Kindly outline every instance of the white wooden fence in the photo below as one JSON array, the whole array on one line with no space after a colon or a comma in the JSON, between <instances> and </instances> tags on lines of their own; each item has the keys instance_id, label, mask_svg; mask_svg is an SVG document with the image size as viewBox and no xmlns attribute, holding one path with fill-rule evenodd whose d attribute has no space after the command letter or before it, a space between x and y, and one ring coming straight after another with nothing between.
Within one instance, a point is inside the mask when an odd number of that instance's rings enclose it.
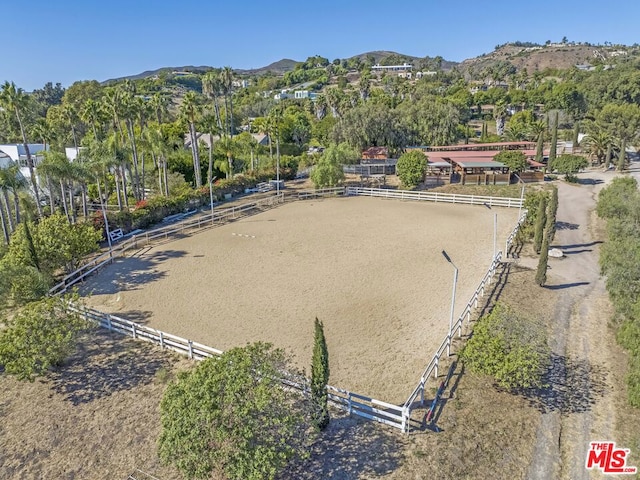
<instances>
[{"instance_id":1,"label":"white wooden fence","mask_svg":"<svg viewBox=\"0 0 640 480\"><path fill-rule=\"evenodd\" d=\"M238 218L255 209L268 208L284 202L286 196L282 193L273 197L222 210L177 224L156 229L133 236L105 253L93 259L76 271L68 275L58 284L51 289L50 294L55 295L65 292L68 288L119 256L124 256L127 250L148 244L152 241L193 230L203 229L224 221ZM328 397L332 405L349 413L393 427L405 432L410 430L411 412L418 397L423 405L425 386L432 373L437 377L440 359L453 339L447 335L424 371L417 386L403 405L396 405L327 385ZM156 344L197 360L220 355L222 351L191 340L167 333L94 309L70 304L69 309L80 314L86 319L112 331ZM356 187L338 188L302 191L287 195L287 199L300 200L341 195L364 195L394 198L473 204L488 204L492 206L521 207L520 200L503 198L465 195L456 195L374 189ZM502 258L502 252L498 252L467 305L452 328L451 336L456 330L461 337L463 322L470 322L472 310L478 307L479 298L483 296ZM283 378L282 382L285 387L297 389L304 394L308 394L308 383L307 379ZM507 239L506 248L507 252L526 216L526 210Z\"/></svg>"},{"instance_id":2,"label":"white wooden fence","mask_svg":"<svg viewBox=\"0 0 640 480\"><path fill-rule=\"evenodd\" d=\"M433 373L434 378L438 378L438 371L440 360L453 340L452 336L457 332L458 336L461 337L464 321L468 329L473 311L479 306L479 299L485 295L486 288L491 284L496 271L503 259L503 252L498 252L492 261L487 271L457 320L452 326L450 333L448 332L423 372L417 385L403 406L403 413L406 417L403 420L402 425L405 432L410 428L411 412L415 406L416 401L419 399L420 406L424 406L424 394L426 383ZM527 216L527 212L525 209L506 241L505 251L508 252L520 228L525 221Z\"/></svg>"},{"instance_id":3,"label":"white wooden fence","mask_svg":"<svg viewBox=\"0 0 640 480\"><path fill-rule=\"evenodd\" d=\"M374 188L352 187L346 187L346 195L353 196L368 196L386 198L392 198L406 200L413 200L460 204L483 205L517 208L522 207L522 200L518 198L454 194L424 191L417 191L395 190Z\"/></svg>"},{"instance_id":4,"label":"white wooden fence","mask_svg":"<svg viewBox=\"0 0 640 480\"><path fill-rule=\"evenodd\" d=\"M110 250L88 262L80 268L64 277L59 283L50 289L49 294L54 295L66 291L69 287L82 280L100 268L109 263L115 258L124 256L129 249L136 249L155 240L167 239L172 236L186 233L219 225L246 215L254 210L270 208L284 202L284 193L273 196L237 206L215 211L202 216L191 218L185 221L136 234L124 241L113 246Z\"/></svg>"}]
</instances>

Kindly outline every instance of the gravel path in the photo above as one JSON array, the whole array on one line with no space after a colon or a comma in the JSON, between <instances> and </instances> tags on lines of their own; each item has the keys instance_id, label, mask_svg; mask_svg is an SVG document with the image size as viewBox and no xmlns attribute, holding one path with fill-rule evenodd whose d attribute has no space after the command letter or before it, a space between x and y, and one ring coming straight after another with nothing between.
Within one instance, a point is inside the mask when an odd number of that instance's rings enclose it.
<instances>
[{"instance_id":1,"label":"gravel path","mask_svg":"<svg viewBox=\"0 0 640 480\"><path fill-rule=\"evenodd\" d=\"M528 476L532 480L561 479L580 480L594 477L584 468L589 441L613 439L615 420L615 398L618 393L610 379L612 352L616 347L607 323L611 311L604 282L598 265L600 236L596 229L597 220L594 210L598 192L614 177L615 172L598 172L581 173L581 185L558 183L559 191L558 230L552 247L561 248L567 257L560 259L550 259L547 288L560 289L562 293L556 306L555 323L551 326L550 343L553 358L552 367L548 380L549 386L543 393L545 400L534 453ZM536 259L527 259L535 269Z\"/></svg>"}]
</instances>

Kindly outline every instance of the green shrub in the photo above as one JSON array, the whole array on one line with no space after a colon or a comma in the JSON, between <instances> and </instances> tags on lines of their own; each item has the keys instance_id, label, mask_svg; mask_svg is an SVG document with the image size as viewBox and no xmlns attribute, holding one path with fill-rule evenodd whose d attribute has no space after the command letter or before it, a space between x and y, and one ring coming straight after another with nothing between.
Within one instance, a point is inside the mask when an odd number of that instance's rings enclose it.
<instances>
[{"instance_id":1,"label":"green shrub","mask_svg":"<svg viewBox=\"0 0 640 480\"><path fill-rule=\"evenodd\" d=\"M546 334L542 325L533 320L520 315L504 304L496 304L491 313L482 317L475 325L472 336L467 343L461 354L462 359L471 371L486 374L494 377L498 384L506 388L539 387L543 385L543 376L549 362L550 352L546 342Z\"/></svg>"}]
</instances>

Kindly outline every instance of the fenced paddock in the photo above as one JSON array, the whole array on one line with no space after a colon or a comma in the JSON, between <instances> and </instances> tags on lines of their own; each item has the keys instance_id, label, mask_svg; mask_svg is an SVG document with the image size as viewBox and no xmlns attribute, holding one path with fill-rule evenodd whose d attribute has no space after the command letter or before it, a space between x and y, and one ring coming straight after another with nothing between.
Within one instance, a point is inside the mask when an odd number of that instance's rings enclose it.
<instances>
[{"instance_id":1,"label":"fenced paddock","mask_svg":"<svg viewBox=\"0 0 640 480\"><path fill-rule=\"evenodd\" d=\"M447 333L452 269L439 253L445 247L460 269L456 312L462 311L486 271L492 255L493 214L482 207L464 207L426 202L391 202L373 198L316 198L309 201L291 203L201 233L140 250L131 245L128 250L129 258L117 258L112 265L103 265L100 275L89 277L81 291L94 293L87 302L97 309L222 350L257 340L270 341L294 353L297 364L309 368L314 317L318 316L325 324L332 364L331 383L367 398L384 399L386 405L403 405L429 359ZM517 209L499 209L499 238L505 239L516 221ZM392 408L360 401L354 393L343 397L364 414ZM235 232L256 238L248 239L231 234ZM329 197L341 192L326 192Z\"/></svg>"}]
</instances>

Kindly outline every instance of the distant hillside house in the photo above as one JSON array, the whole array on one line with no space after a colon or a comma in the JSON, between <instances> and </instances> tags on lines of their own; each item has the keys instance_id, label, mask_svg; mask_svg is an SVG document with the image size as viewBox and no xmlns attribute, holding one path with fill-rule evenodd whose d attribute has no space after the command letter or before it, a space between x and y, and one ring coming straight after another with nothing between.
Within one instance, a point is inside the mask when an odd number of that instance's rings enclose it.
<instances>
[{"instance_id":1,"label":"distant hillside house","mask_svg":"<svg viewBox=\"0 0 640 480\"><path fill-rule=\"evenodd\" d=\"M306 90L297 90L299 91L294 91L294 98L297 99L304 99L308 98L314 101L317 99L318 95L316 92L310 92Z\"/></svg>"},{"instance_id":2,"label":"distant hillside house","mask_svg":"<svg viewBox=\"0 0 640 480\"><path fill-rule=\"evenodd\" d=\"M76 149L75 147L65 147L65 154L68 160L72 162L76 159L81 149L86 148L84 147L80 147Z\"/></svg>"},{"instance_id":3,"label":"distant hillside house","mask_svg":"<svg viewBox=\"0 0 640 480\"><path fill-rule=\"evenodd\" d=\"M405 63L402 65L398 65L384 66L377 64L372 66L371 69L374 72L404 72L412 70L413 66L410 64Z\"/></svg>"},{"instance_id":4,"label":"distant hillside house","mask_svg":"<svg viewBox=\"0 0 640 480\"><path fill-rule=\"evenodd\" d=\"M287 90L282 90L281 92L273 96L274 100L281 100L285 99L292 98L292 95L287 92Z\"/></svg>"},{"instance_id":5,"label":"distant hillside house","mask_svg":"<svg viewBox=\"0 0 640 480\"><path fill-rule=\"evenodd\" d=\"M245 80L236 80L232 81L232 86L238 88L246 88L248 87L250 83L249 80L243 79Z\"/></svg>"}]
</instances>

